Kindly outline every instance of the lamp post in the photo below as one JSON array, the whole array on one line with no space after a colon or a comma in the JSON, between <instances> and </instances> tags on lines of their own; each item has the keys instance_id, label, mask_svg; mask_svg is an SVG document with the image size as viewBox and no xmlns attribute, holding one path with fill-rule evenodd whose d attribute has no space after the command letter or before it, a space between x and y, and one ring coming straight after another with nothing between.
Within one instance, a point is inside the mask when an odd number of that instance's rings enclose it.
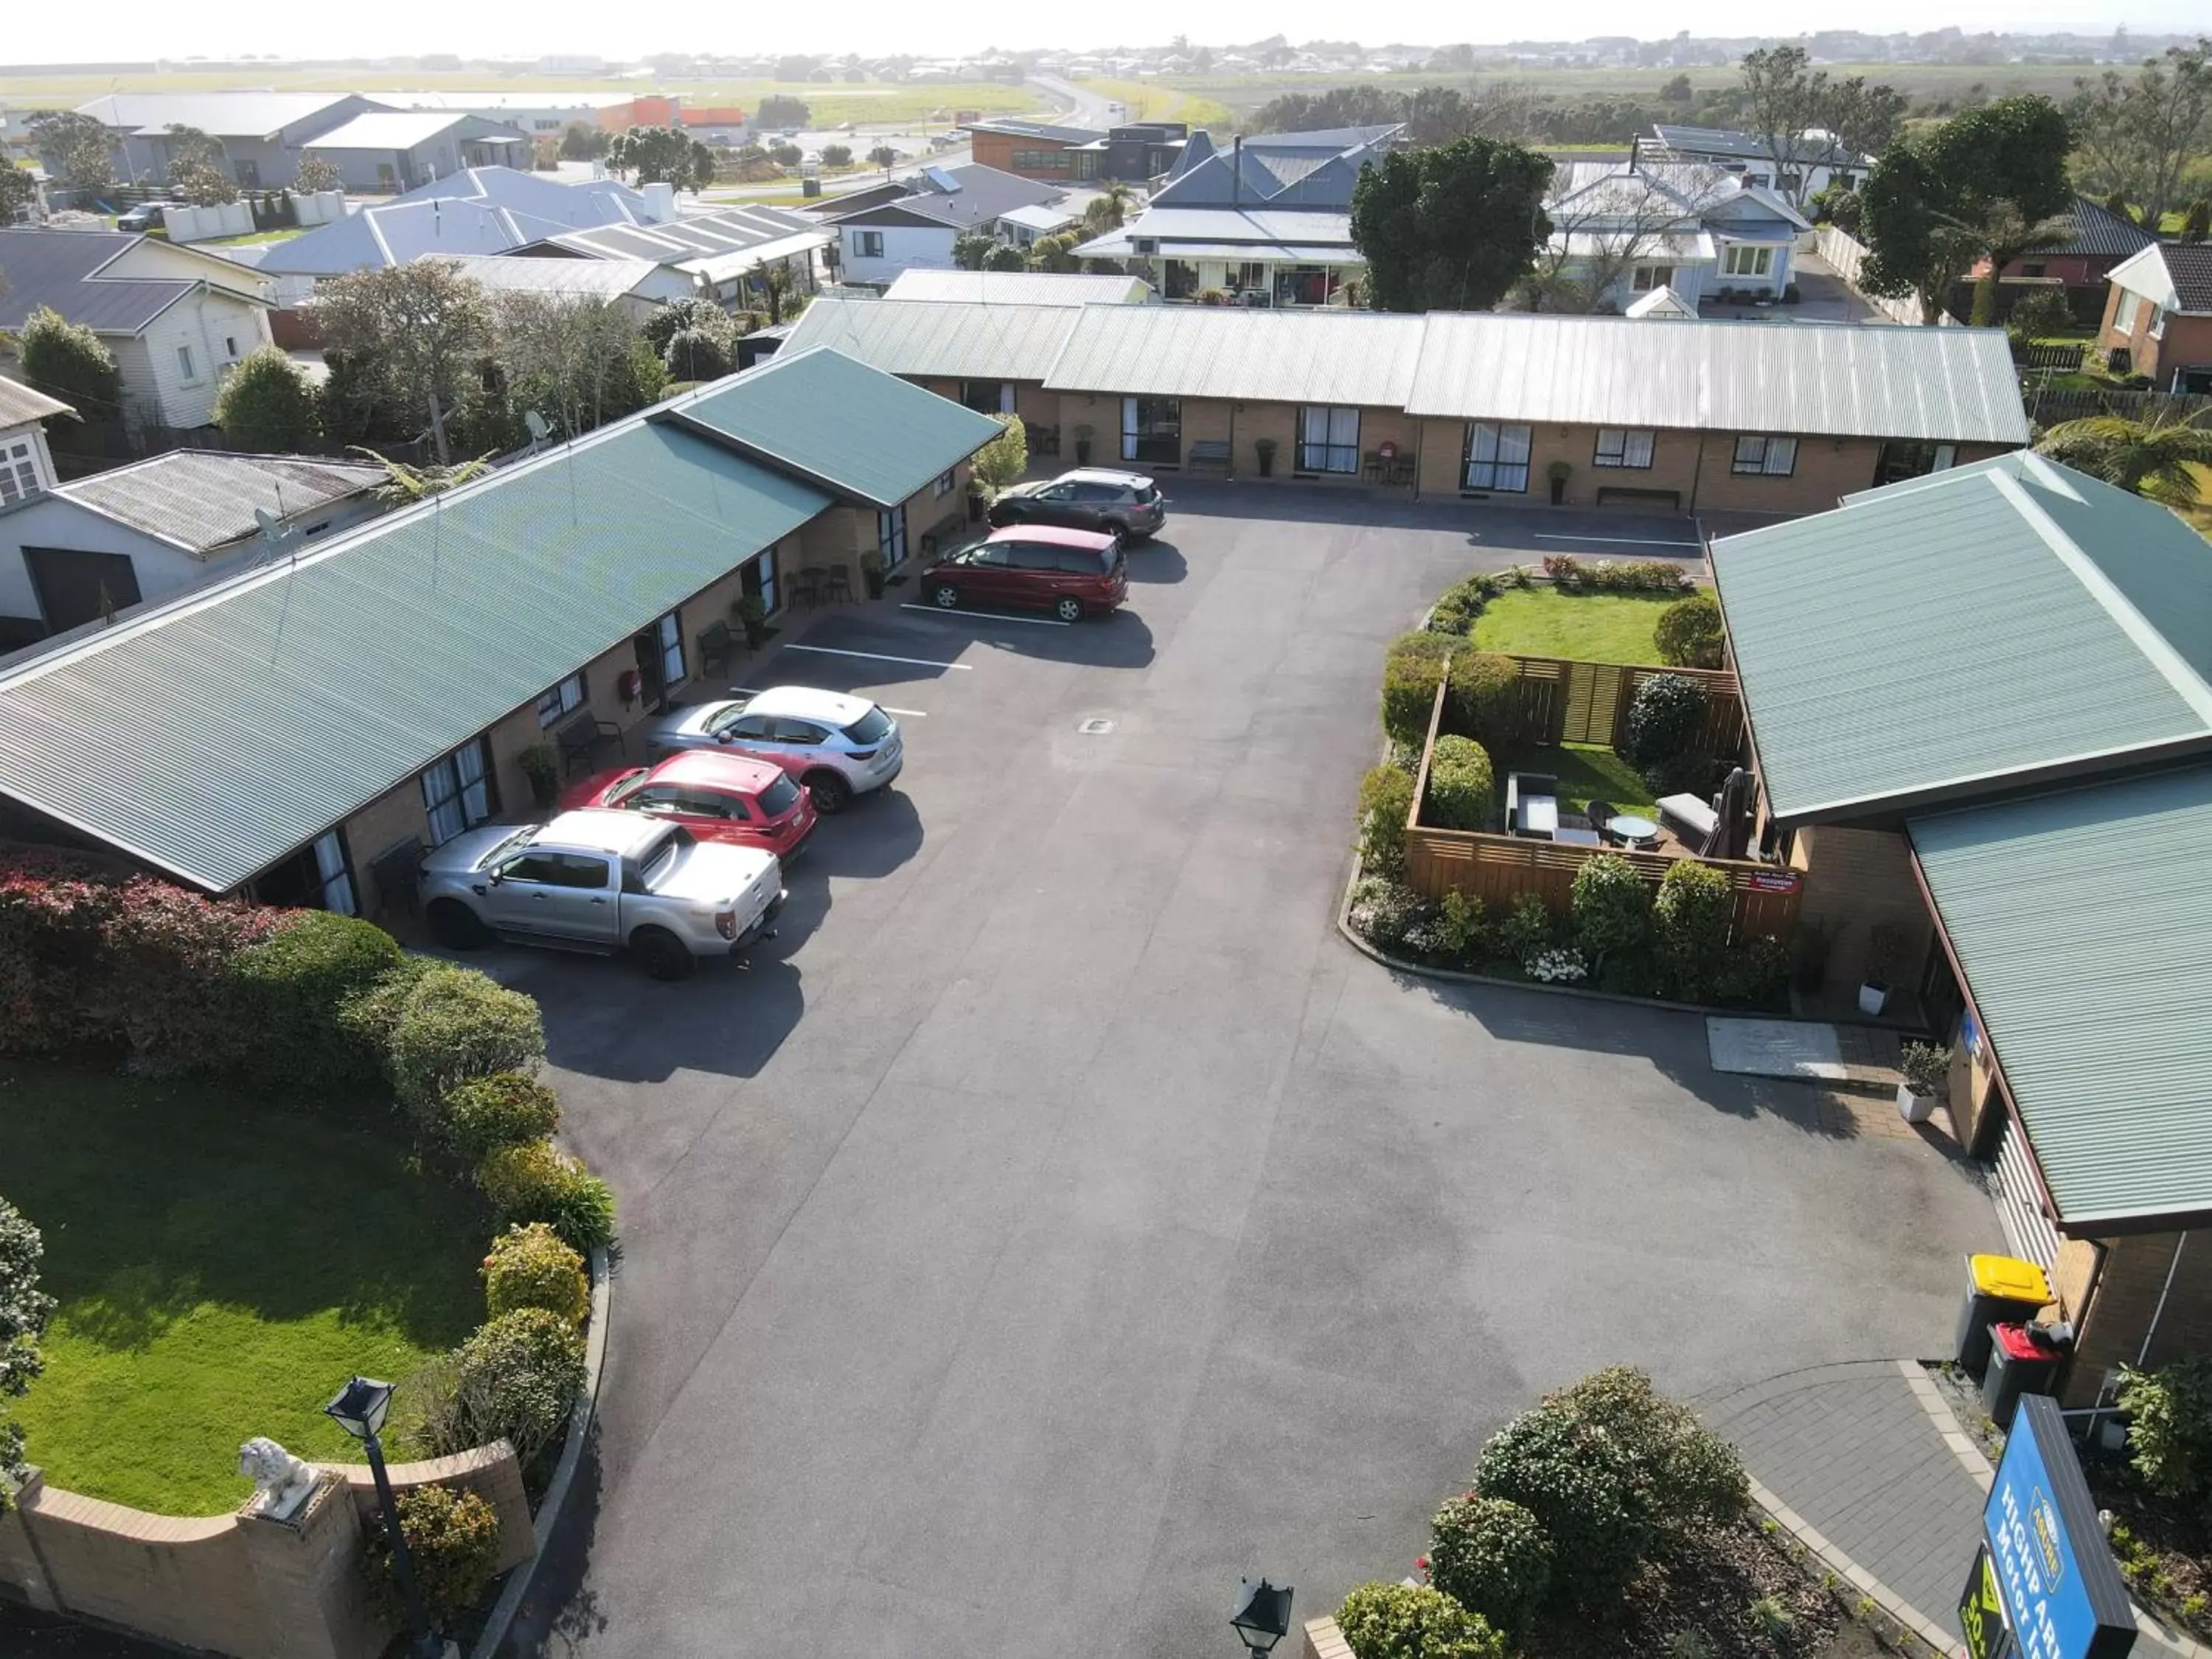
<instances>
[{"instance_id":1,"label":"lamp post","mask_svg":"<svg viewBox=\"0 0 2212 1659\"><path fill-rule=\"evenodd\" d=\"M1249 1579L1242 1579L1231 1625L1251 1655L1268 1655L1290 1628L1293 1592L1292 1587L1273 1587L1264 1576L1255 1586Z\"/></svg>"},{"instance_id":2,"label":"lamp post","mask_svg":"<svg viewBox=\"0 0 2212 1659\"><path fill-rule=\"evenodd\" d=\"M325 1407L325 1413L362 1443L374 1481L405 1610L410 1659L441 1659L445 1646L432 1631L418 1589L378 1437L387 1415L393 1390L391 1383L355 1376Z\"/></svg>"}]
</instances>

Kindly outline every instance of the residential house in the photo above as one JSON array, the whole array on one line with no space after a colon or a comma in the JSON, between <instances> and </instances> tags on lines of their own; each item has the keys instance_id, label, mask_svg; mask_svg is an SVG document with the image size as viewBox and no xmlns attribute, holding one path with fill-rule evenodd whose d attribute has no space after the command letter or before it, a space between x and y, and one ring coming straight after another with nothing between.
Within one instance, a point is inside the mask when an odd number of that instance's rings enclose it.
<instances>
[{"instance_id":1,"label":"residential house","mask_svg":"<svg viewBox=\"0 0 2212 1659\"><path fill-rule=\"evenodd\" d=\"M2112 267L2097 345L2115 372L2147 375L2160 390L2212 394L2212 244L2154 243Z\"/></svg>"},{"instance_id":2,"label":"residential house","mask_svg":"<svg viewBox=\"0 0 2212 1659\"><path fill-rule=\"evenodd\" d=\"M1008 118L995 118L962 123L960 130L969 133L975 163L1025 178L1066 185L1097 179L1102 151L1089 147L1103 143L1106 133L1095 130Z\"/></svg>"},{"instance_id":3,"label":"residential house","mask_svg":"<svg viewBox=\"0 0 2212 1659\"><path fill-rule=\"evenodd\" d=\"M1139 277L1104 274L915 270L903 273L882 296L888 301L946 301L991 305L1018 304L1053 307L1073 307L1095 303L1146 303L1156 298L1152 289Z\"/></svg>"},{"instance_id":4,"label":"residential house","mask_svg":"<svg viewBox=\"0 0 2212 1659\"><path fill-rule=\"evenodd\" d=\"M66 630L204 583L214 576L347 527L384 510L374 490L386 477L381 467L310 457L258 455L185 448L58 485L9 504L0 485L0 640L13 645ZM281 532L275 541L262 533L260 514Z\"/></svg>"},{"instance_id":5,"label":"residential house","mask_svg":"<svg viewBox=\"0 0 2212 1659\"><path fill-rule=\"evenodd\" d=\"M1599 308L1622 312L1643 296L1666 287L1689 307L1724 290L1778 297L1791 283L1795 238L1811 228L1810 222L1776 192L1711 166L1629 162L1563 162L1557 170L1544 210L1553 226L1545 266L1547 273L1576 283Z\"/></svg>"},{"instance_id":6,"label":"residential house","mask_svg":"<svg viewBox=\"0 0 2212 1659\"><path fill-rule=\"evenodd\" d=\"M1774 154L1762 137L1737 131L1655 123L1650 137L1637 137L1631 146L1638 160L1711 166L1742 176L1748 184L1771 189L1793 203L1801 203L1834 183L1851 191L1865 181L1876 159L1851 150L1824 130L1808 129L1787 142L1778 176Z\"/></svg>"},{"instance_id":7,"label":"residential house","mask_svg":"<svg viewBox=\"0 0 2212 1659\"><path fill-rule=\"evenodd\" d=\"M0 834L105 848L204 890L381 916L405 909L421 850L486 822L532 811L520 754L578 721L606 721L631 757L643 757L641 723L675 701L724 690L702 643L748 593L775 614L784 604L784 571L805 564L842 569L857 592L863 551L900 564L920 543L908 531L963 501L969 456L999 431L994 423L830 351L799 352L592 432L451 491L64 640L0 669Z\"/></svg>"},{"instance_id":8,"label":"residential house","mask_svg":"<svg viewBox=\"0 0 2212 1659\"><path fill-rule=\"evenodd\" d=\"M764 275L773 268L785 270L795 292L811 295L821 287L826 249L836 243L836 234L811 216L790 209L763 204L732 206L710 212L676 215L672 194L655 199L666 186L647 185L645 192L658 216L649 223L616 222L558 234L515 251L526 258L652 259L673 278L687 283L692 293L714 298L729 309L765 308Z\"/></svg>"},{"instance_id":9,"label":"residential house","mask_svg":"<svg viewBox=\"0 0 2212 1659\"><path fill-rule=\"evenodd\" d=\"M209 426L222 377L236 362L270 340L269 284L253 270L217 256L143 235L101 230L0 228L0 333L18 331L42 307L94 331L112 353L123 383L123 408L117 411L79 410L88 422L119 416L131 432L153 427L190 428ZM0 357L0 374L21 379L20 361Z\"/></svg>"},{"instance_id":10,"label":"residential house","mask_svg":"<svg viewBox=\"0 0 2212 1659\"><path fill-rule=\"evenodd\" d=\"M44 429L43 421L57 416L74 417L70 406L17 381L0 379L0 514L54 487L58 478ZM44 631L15 626L9 620L0 617L0 651L9 650Z\"/></svg>"},{"instance_id":11,"label":"residential house","mask_svg":"<svg viewBox=\"0 0 2212 1659\"><path fill-rule=\"evenodd\" d=\"M2056 286L2063 291L2076 321L2094 326L2106 307L2110 275L2121 262L2154 245L2158 239L2128 218L2112 212L2090 198L2076 195L2073 207L2063 216L2067 235L2060 245L2014 259L1997 275L1999 315L2007 315L2017 300L2039 289ZM1973 285L1987 274L1988 260L1980 260L1954 295L1951 309L1960 317L1972 314Z\"/></svg>"},{"instance_id":12,"label":"residential house","mask_svg":"<svg viewBox=\"0 0 2212 1659\"><path fill-rule=\"evenodd\" d=\"M1015 247L1028 250L1042 237L1054 236L1079 228L1084 223L1080 214L1064 201L1033 206L1017 207L1002 215L999 222L1001 234Z\"/></svg>"},{"instance_id":13,"label":"residential house","mask_svg":"<svg viewBox=\"0 0 2212 1659\"><path fill-rule=\"evenodd\" d=\"M1404 129L1393 125L1239 137L1227 149L1217 149L1204 131L1190 136L1165 183L1153 191L1146 210L1118 228L1077 247L1080 257L1156 262L1162 292L1169 300L1189 300L1211 292L1225 295L1231 303L1260 306L1311 306L1328 303L1366 268L1352 237L1349 205L1360 170L1397 143Z\"/></svg>"},{"instance_id":14,"label":"residential house","mask_svg":"<svg viewBox=\"0 0 2212 1659\"><path fill-rule=\"evenodd\" d=\"M1563 504L1788 515L1822 510L1847 493L2024 445L2030 435L2007 343L1999 331L1847 325L1792 327L1727 320L1666 328L1626 318L1522 313L1394 314L1343 309L1256 311L1206 307L849 301L825 295L797 320L787 350L824 344L969 403L1019 411L1042 451L1166 472L1212 470L1245 479L1401 483L1421 498L1533 505L1550 501L1549 471L1561 464Z\"/></svg>"},{"instance_id":15,"label":"residential house","mask_svg":"<svg viewBox=\"0 0 2212 1659\"><path fill-rule=\"evenodd\" d=\"M449 259L463 275L494 292L532 292L569 299L593 299L612 303L641 325L668 304L696 295L690 278L648 259L539 258L514 254L500 256L424 255Z\"/></svg>"},{"instance_id":16,"label":"residential house","mask_svg":"<svg viewBox=\"0 0 2212 1659\"><path fill-rule=\"evenodd\" d=\"M373 111L361 115L307 142L305 151L335 164L345 190L391 196L473 168L499 166L527 167L532 161L530 139L513 127L472 115L434 112Z\"/></svg>"},{"instance_id":17,"label":"residential house","mask_svg":"<svg viewBox=\"0 0 2212 1659\"><path fill-rule=\"evenodd\" d=\"M308 142L380 106L370 98L351 94L245 92L111 94L77 106L77 112L93 117L110 131L115 176L131 184L159 185L169 183L172 159L169 128L177 125L203 131L218 142L236 182L246 191L270 190L291 185Z\"/></svg>"},{"instance_id":18,"label":"residential house","mask_svg":"<svg viewBox=\"0 0 2212 1659\"><path fill-rule=\"evenodd\" d=\"M908 269L954 270L953 244L967 234L1000 236L1000 220L1009 211L1052 202L1060 194L1060 188L978 165L922 167L912 179L898 182L902 193L829 216L836 231L840 275L846 283L887 285Z\"/></svg>"},{"instance_id":19,"label":"residential house","mask_svg":"<svg viewBox=\"0 0 2212 1659\"><path fill-rule=\"evenodd\" d=\"M2011 1249L2046 1267L2076 1340L2061 1393L2067 1405L2091 1404L2121 1363L2150 1365L2212 1346L2212 1253L2188 1237L2212 1218L2212 1071L2205 1066L2205 1009L2212 999L2212 569L2201 537L2166 508L2024 452L1848 498L1835 512L1714 542L1710 553L1755 752L1765 844L1804 874L1802 915L1827 930L1827 978L1846 995L1868 967L1875 923L1887 923L1898 947L1882 973L1893 995L1951 1044L1950 1117L1966 1152L1988 1162Z\"/></svg>"},{"instance_id":20,"label":"residential house","mask_svg":"<svg viewBox=\"0 0 2212 1659\"><path fill-rule=\"evenodd\" d=\"M475 116L527 135L533 140L560 137L572 124L595 129L619 130L633 124L629 117L633 100L630 94L603 92L546 90L521 92L476 89L379 91L371 95L375 105L386 109L422 112L441 112Z\"/></svg>"}]
</instances>

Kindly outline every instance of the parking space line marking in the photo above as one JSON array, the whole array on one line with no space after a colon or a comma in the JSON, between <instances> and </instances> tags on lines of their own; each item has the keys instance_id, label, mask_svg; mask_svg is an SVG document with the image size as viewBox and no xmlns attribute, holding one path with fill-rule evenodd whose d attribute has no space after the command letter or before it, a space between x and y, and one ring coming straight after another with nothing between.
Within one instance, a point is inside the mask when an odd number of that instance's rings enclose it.
<instances>
[{"instance_id":1,"label":"parking space line marking","mask_svg":"<svg viewBox=\"0 0 2212 1659\"><path fill-rule=\"evenodd\" d=\"M1536 532L1535 538L1559 541L1702 548L1701 542L1626 537L1580 536Z\"/></svg>"},{"instance_id":2,"label":"parking space line marking","mask_svg":"<svg viewBox=\"0 0 2212 1659\"><path fill-rule=\"evenodd\" d=\"M823 647L793 642L781 648L788 651L799 651L968 672L972 672L972 665L961 663Z\"/></svg>"},{"instance_id":3,"label":"parking space line marking","mask_svg":"<svg viewBox=\"0 0 2212 1659\"><path fill-rule=\"evenodd\" d=\"M893 708L884 705L878 705L884 708L885 713L902 717L923 718L927 717L927 711L923 711ZM763 689L733 685L726 688L732 695L749 696L758 696Z\"/></svg>"},{"instance_id":4,"label":"parking space line marking","mask_svg":"<svg viewBox=\"0 0 2212 1659\"><path fill-rule=\"evenodd\" d=\"M1057 619L981 612L958 608L948 608L916 602L902 602L901 608L923 611L930 614L968 617L981 620L1016 623L1031 625L1068 627L1073 625Z\"/></svg>"}]
</instances>

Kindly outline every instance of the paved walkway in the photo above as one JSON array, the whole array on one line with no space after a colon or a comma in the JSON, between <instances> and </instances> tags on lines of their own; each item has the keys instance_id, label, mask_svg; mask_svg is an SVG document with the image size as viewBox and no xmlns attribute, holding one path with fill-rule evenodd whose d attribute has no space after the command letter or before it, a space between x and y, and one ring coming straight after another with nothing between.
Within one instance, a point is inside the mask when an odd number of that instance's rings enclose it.
<instances>
[{"instance_id":1,"label":"paved walkway","mask_svg":"<svg viewBox=\"0 0 2212 1659\"><path fill-rule=\"evenodd\" d=\"M1825 1365L1788 1373L1698 1402L1708 1424L1738 1448L1753 1478L1754 1499L1838 1574L1945 1655L1963 1651L1955 1609L1979 1540L1983 1502L1993 1473L1919 1364L1910 1360L1875 1360ZM2160 1633L2138 1609L2142 1631L2133 1651L2147 1659L2212 1659L2212 1652L2185 1638Z\"/></svg>"}]
</instances>

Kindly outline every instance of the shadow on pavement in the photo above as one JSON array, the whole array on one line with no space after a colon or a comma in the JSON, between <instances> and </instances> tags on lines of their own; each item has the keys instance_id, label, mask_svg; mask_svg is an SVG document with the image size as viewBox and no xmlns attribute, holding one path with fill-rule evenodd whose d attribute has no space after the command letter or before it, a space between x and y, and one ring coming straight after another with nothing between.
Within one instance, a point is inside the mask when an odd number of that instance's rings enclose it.
<instances>
[{"instance_id":1,"label":"shadow on pavement","mask_svg":"<svg viewBox=\"0 0 2212 1659\"><path fill-rule=\"evenodd\" d=\"M606 1628L607 1621L598 1607L596 1594L581 1587L599 1520L604 1479L600 1456L600 1428L595 1420L576 1468L568 1499L538 1565L529 1594L524 1598L501 1653L511 1656L567 1655L580 1651Z\"/></svg>"}]
</instances>

